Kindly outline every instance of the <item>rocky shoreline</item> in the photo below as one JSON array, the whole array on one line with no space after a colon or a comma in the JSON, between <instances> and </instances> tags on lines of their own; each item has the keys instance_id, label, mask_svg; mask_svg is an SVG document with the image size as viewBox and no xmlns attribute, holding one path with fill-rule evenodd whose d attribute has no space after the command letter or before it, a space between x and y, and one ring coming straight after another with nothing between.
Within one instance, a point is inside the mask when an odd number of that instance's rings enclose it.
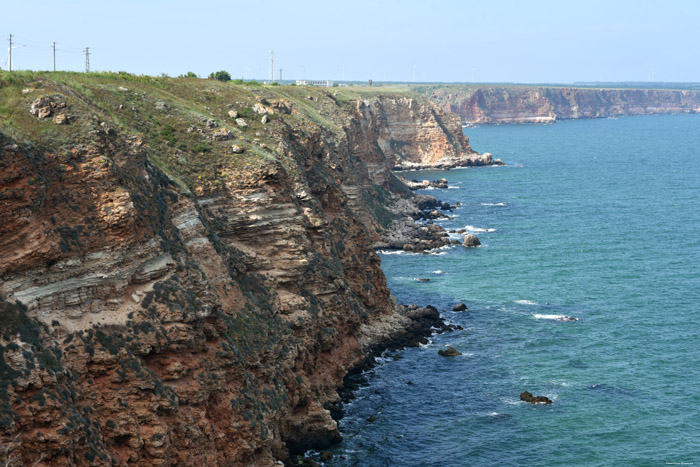
<instances>
[{"instance_id":1,"label":"rocky shoreline","mask_svg":"<svg viewBox=\"0 0 700 467\"><path fill-rule=\"evenodd\" d=\"M458 119L422 98L297 87L250 87L206 80L136 77L128 75L44 75L37 73L0 83L17 118L11 127L0 121L0 316L0 440L10 465L49 463L53 465L269 465L289 461L289 453L337 440L339 428L332 416L345 376L371 361L368 357L388 347L411 345L443 326L435 309L397 306L387 287L376 248L423 252L458 242L434 222L455 208L430 196L414 194L390 169L403 163L435 164L446 158L460 161L483 157L471 151ZM48 118L60 105L70 118L55 122Z\"/></svg>"}]
</instances>

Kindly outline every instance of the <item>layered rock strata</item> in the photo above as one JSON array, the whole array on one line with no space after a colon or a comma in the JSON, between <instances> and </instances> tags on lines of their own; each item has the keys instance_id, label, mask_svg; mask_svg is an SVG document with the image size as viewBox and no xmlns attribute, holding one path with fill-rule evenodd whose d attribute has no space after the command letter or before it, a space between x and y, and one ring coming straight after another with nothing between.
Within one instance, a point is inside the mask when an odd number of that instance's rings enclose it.
<instances>
[{"instance_id":1,"label":"layered rock strata","mask_svg":"<svg viewBox=\"0 0 700 467\"><path fill-rule=\"evenodd\" d=\"M696 91L667 89L606 89L584 88L511 86L506 87L490 86L481 87L465 86L446 86L448 87L426 90L431 99L444 109L460 115L464 123L472 124L521 123L552 123L558 120L569 119L614 117L635 115L658 114L695 113L700 112L700 93Z\"/></svg>"},{"instance_id":2,"label":"layered rock strata","mask_svg":"<svg viewBox=\"0 0 700 467\"><path fill-rule=\"evenodd\" d=\"M0 119L0 457L9 465L270 465L288 458L289 452L326 445L338 439L338 427L330 412L338 404L344 376L380 346L423 332L424 313L395 306L373 248L386 237L392 223L414 222L408 211L426 208L390 171L403 161L432 163L448 156L469 160L471 152L455 117L422 100L396 96L360 98L314 89L236 87L213 81L155 79L112 74L101 78L67 74L59 81L37 75L0 82L0 97L11 104L12 121ZM28 112L39 94L51 95L71 110L71 120L61 125ZM254 118L256 103L264 106L268 122ZM247 127L237 125L236 119L247 118ZM232 143L244 150L231 152Z\"/></svg>"}]
</instances>

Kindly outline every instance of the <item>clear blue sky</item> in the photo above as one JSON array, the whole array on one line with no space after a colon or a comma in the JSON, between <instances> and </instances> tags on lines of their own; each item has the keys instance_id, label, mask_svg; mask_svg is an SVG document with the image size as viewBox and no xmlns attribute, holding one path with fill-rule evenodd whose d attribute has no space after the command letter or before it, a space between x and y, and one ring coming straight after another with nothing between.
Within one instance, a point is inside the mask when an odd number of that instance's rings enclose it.
<instances>
[{"instance_id":1,"label":"clear blue sky","mask_svg":"<svg viewBox=\"0 0 700 467\"><path fill-rule=\"evenodd\" d=\"M13 51L13 69L51 69L52 63L51 42L57 42L57 69L84 70L84 47L91 47L91 70L107 70L156 75L164 73L174 76L191 70L203 77L216 70L225 69L235 78L268 78L270 74L269 51L274 48L276 80L282 67L284 79L342 79L352 80L437 81L496 82L648 81L653 69L653 81L700 81L700 1L686 0L647 1L506 1L492 0L470 1L357 0L353 1L259 0L197 1L3 0L0 9L0 67L7 69L7 40L12 33L17 46Z\"/></svg>"}]
</instances>

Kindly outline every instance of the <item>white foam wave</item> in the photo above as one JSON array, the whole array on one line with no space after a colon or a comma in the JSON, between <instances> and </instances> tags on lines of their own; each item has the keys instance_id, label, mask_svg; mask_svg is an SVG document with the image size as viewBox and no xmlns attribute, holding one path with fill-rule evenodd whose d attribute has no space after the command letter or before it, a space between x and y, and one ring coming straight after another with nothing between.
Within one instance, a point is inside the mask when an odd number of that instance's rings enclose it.
<instances>
[{"instance_id":1,"label":"white foam wave","mask_svg":"<svg viewBox=\"0 0 700 467\"><path fill-rule=\"evenodd\" d=\"M514 302L518 304L529 305L537 305L537 303L533 301L529 300L517 300Z\"/></svg>"},{"instance_id":2,"label":"white foam wave","mask_svg":"<svg viewBox=\"0 0 700 467\"><path fill-rule=\"evenodd\" d=\"M448 186L448 189L461 189L461 187L457 186Z\"/></svg>"},{"instance_id":3,"label":"white foam wave","mask_svg":"<svg viewBox=\"0 0 700 467\"><path fill-rule=\"evenodd\" d=\"M471 232L487 232L485 233L495 232L496 229L483 228L477 227L470 225L465 225L464 229Z\"/></svg>"},{"instance_id":4,"label":"white foam wave","mask_svg":"<svg viewBox=\"0 0 700 467\"><path fill-rule=\"evenodd\" d=\"M565 315L547 314L532 314L533 318L538 319L546 319L560 321L576 321L580 320L578 318Z\"/></svg>"},{"instance_id":5,"label":"white foam wave","mask_svg":"<svg viewBox=\"0 0 700 467\"><path fill-rule=\"evenodd\" d=\"M435 270L430 273L438 275L443 275L447 273L441 270Z\"/></svg>"},{"instance_id":6,"label":"white foam wave","mask_svg":"<svg viewBox=\"0 0 700 467\"><path fill-rule=\"evenodd\" d=\"M500 202L498 203L479 203L483 206L505 206L508 204L504 202Z\"/></svg>"},{"instance_id":7,"label":"white foam wave","mask_svg":"<svg viewBox=\"0 0 700 467\"><path fill-rule=\"evenodd\" d=\"M405 251L406 250L377 250L377 253L383 255L416 255L420 253L418 253Z\"/></svg>"}]
</instances>

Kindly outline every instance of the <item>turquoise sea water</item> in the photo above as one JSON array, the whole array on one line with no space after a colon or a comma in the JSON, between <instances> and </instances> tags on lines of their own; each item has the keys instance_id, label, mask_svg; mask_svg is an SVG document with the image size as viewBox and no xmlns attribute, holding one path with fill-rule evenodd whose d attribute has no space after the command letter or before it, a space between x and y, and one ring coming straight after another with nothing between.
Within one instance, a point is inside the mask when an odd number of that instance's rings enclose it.
<instances>
[{"instance_id":1,"label":"turquoise sea water","mask_svg":"<svg viewBox=\"0 0 700 467\"><path fill-rule=\"evenodd\" d=\"M700 462L700 114L559 122L553 125L488 126L466 130L474 149L503 158L509 166L408 174L409 178L448 178L451 189L429 191L444 201L463 203L453 220L440 222L447 229L466 228L479 236L484 246L476 249L452 248L433 255L382 254L382 265L392 291L401 303L435 304L450 322L461 324L466 329L435 337L428 346L402 351L400 360L387 358L367 374L368 383L359 390L340 425L345 441L334 449L333 465L449 466L662 465L673 462ZM518 401L524 390L553 399L553 405L534 406ZM459 349L464 355L450 359L436 355L447 344ZM462 300L470 311L459 313L449 311ZM563 315L580 319L561 323L551 318ZM413 278L430 278L422 284Z\"/></svg>"}]
</instances>

